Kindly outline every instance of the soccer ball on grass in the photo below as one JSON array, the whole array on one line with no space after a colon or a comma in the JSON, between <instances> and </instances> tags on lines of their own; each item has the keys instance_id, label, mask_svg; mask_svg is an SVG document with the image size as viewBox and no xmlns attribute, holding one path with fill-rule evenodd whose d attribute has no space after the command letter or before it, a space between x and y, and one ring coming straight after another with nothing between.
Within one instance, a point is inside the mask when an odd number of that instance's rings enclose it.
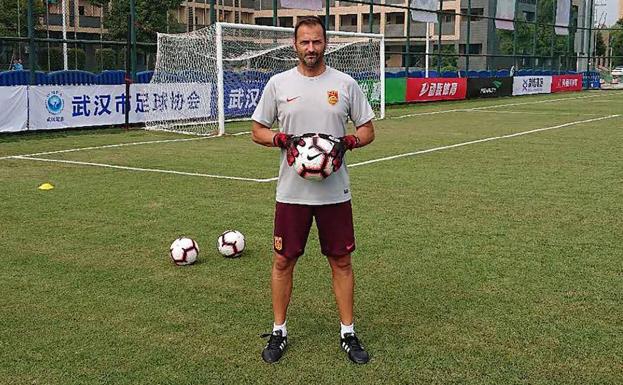
<instances>
[{"instance_id":1,"label":"soccer ball on grass","mask_svg":"<svg viewBox=\"0 0 623 385\"><path fill-rule=\"evenodd\" d=\"M195 263L197 259L199 251L199 248L197 244L193 239L186 237L180 237L173 242L170 247L170 256L173 263L179 266L188 265Z\"/></svg>"},{"instance_id":2,"label":"soccer ball on grass","mask_svg":"<svg viewBox=\"0 0 623 385\"><path fill-rule=\"evenodd\" d=\"M244 250L245 246L245 240L244 235L240 232L236 230L227 230L218 237L217 242L217 248L221 255L228 258L232 258L239 257Z\"/></svg>"}]
</instances>

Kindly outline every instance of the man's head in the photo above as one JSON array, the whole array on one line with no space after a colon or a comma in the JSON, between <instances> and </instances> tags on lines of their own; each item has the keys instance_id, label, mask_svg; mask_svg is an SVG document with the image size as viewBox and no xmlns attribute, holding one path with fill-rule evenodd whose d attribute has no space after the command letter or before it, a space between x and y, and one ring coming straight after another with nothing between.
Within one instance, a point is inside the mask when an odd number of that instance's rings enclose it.
<instances>
[{"instance_id":1,"label":"man's head","mask_svg":"<svg viewBox=\"0 0 623 385\"><path fill-rule=\"evenodd\" d=\"M298 58L302 64L309 68L314 68L324 63L324 54L326 47L326 31L321 19L316 16L301 17L297 23L294 30L294 45Z\"/></svg>"}]
</instances>

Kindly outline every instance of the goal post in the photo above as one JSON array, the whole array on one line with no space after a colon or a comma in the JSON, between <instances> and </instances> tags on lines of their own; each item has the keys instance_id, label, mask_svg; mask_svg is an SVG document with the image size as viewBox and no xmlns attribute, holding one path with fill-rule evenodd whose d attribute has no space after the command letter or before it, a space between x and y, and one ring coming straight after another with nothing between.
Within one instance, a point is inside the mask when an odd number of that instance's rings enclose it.
<instances>
[{"instance_id":1,"label":"goal post","mask_svg":"<svg viewBox=\"0 0 623 385\"><path fill-rule=\"evenodd\" d=\"M151 95L159 100L159 104L146 115L145 129L169 131L200 135L225 135L228 121L249 120L270 77L297 65L298 59L293 47L293 28L274 27L244 24L216 23L211 26L197 31L179 34L158 34L158 48L154 73L150 83L145 85L143 92L147 98ZM327 46L324 59L328 65L350 75L357 81L373 108L377 119L384 118L385 107L384 78L384 36L379 34L327 31Z\"/></svg>"}]
</instances>

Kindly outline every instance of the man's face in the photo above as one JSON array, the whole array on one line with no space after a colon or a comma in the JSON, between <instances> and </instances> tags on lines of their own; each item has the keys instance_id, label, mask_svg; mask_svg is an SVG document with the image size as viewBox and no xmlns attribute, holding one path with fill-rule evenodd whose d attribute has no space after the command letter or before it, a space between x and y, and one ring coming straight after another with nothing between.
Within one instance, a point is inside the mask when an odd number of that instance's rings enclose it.
<instances>
[{"instance_id":1,"label":"man's face","mask_svg":"<svg viewBox=\"0 0 623 385\"><path fill-rule=\"evenodd\" d=\"M324 55L326 44L323 34L322 27L319 25L314 25L310 26L306 25L301 25L298 30L295 41L295 49L300 62L309 68L313 68L322 62Z\"/></svg>"}]
</instances>

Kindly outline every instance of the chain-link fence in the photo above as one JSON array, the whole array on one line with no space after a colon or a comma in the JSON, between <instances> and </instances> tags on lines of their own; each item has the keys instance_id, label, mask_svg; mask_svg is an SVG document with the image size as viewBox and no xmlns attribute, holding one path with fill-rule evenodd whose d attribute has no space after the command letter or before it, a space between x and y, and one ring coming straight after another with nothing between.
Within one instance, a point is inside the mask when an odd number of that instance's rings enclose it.
<instances>
[{"instance_id":1,"label":"chain-link fence","mask_svg":"<svg viewBox=\"0 0 623 385\"><path fill-rule=\"evenodd\" d=\"M414 71L462 71L505 70L538 69L556 71L582 71L598 69L609 75L611 69L623 64L623 19L607 29L594 0L440 0L435 2L435 10L427 13L433 20L428 23L412 19L412 11L425 11L425 0L363 0L320 0L324 8L314 11L282 8L276 0L197 0L193 1L161 0L0 0L0 71L23 68L49 72L61 70L82 70L96 73L107 70L127 70L132 74L154 68L156 56L156 36L158 32L176 33L200 29L215 21L286 26L293 26L299 16L314 14L324 17L330 29L342 31L383 33L385 37L386 68L387 72ZM501 10L510 8L512 17L501 17Z\"/></svg>"}]
</instances>

